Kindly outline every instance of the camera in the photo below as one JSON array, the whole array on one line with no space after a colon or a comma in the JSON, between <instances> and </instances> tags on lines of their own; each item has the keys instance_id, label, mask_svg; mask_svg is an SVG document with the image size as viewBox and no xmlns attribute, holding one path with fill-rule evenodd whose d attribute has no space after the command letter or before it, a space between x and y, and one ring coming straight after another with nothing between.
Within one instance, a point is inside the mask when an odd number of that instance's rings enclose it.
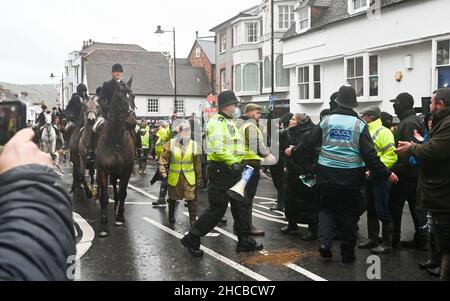
<instances>
[{"instance_id":1,"label":"camera","mask_svg":"<svg viewBox=\"0 0 450 301\"><path fill-rule=\"evenodd\" d=\"M0 102L0 145L4 145L19 131L26 128L27 107L25 103L18 101L13 102Z\"/></svg>"}]
</instances>

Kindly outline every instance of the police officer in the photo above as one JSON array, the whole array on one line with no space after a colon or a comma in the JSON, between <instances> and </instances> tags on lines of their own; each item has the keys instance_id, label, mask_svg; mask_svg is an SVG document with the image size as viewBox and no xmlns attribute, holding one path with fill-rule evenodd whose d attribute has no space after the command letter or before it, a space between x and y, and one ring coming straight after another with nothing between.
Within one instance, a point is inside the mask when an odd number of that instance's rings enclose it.
<instances>
[{"instance_id":1,"label":"police officer","mask_svg":"<svg viewBox=\"0 0 450 301\"><path fill-rule=\"evenodd\" d=\"M333 256L331 249L335 235L335 224L338 219L342 225L343 241L341 248L342 263L348 264L356 261L355 253L357 226L361 212L360 205L362 197L361 190L364 184L366 166L371 172L373 177L387 179L394 181L398 180L394 174L388 170L378 157L366 123L358 118L358 114L352 109L358 106L356 92L351 86L342 86L339 91L336 100L338 107L332 114L324 119L317 128L312 131L310 135L306 137L303 143L286 151L286 155L290 156L313 152L316 147L322 145L319 158L318 176L321 192L319 223L319 236L320 246L319 251L322 258L326 260L331 260Z\"/></svg>"},{"instance_id":2,"label":"police officer","mask_svg":"<svg viewBox=\"0 0 450 301\"><path fill-rule=\"evenodd\" d=\"M208 123L206 131L206 139L208 151L208 189L209 207L200 217L197 222L192 225L191 230L181 241L182 243L194 257L202 257L204 252L200 250L201 240L199 239L209 233L221 220L227 209L228 203L231 203L231 209L235 223L234 227L238 237L237 252L251 252L263 249L263 245L258 243L250 236L251 224L251 218L247 215L252 212L248 208L252 205L248 202L236 201L228 197L227 190L232 187L241 179L243 168L241 164L244 152L244 146L240 132L233 118L239 102L232 91L224 91L218 95L219 113L212 118Z\"/></svg>"},{"instance_id":3,"label":"police officer","mask_svg":"<svg viewBox=\"0 0 450 301\"><path fill-rule=\"evenodd\" d=\"M390 182L386 179L372 179L368 173L368 180L366 186L367 213L368 240L358 246L361 249L371 249L372 253L379 254L386 254L391 253L392 249L393 229L393 222L389 206ZM370 106L361 112L361 116L368 124L369 131L374 142L375 148L382 162L387 168L392 169L398 158L395 152L395 141L393 133L387 128L382 125L381 114L381 109L377 106ZM383 240L381 245L379 245L379 231L380 233L379 221L382 221L382 236Z\"/></svg>"},{"instance_id":4,"label":"police officer","mask_svg":"<svg viewBox=\"0 0 450 301\"><path fill-rule=\"evenodd\" d=\"M244 140L244 156L242 162L243 165L248 165L254 168L254 172L246 187L245 193L248 201L252 203L255 196L260 178L261 163L266 162L270 165L274 165L276 161L275 157L271 154L269 149L265 146L263 135L259 128L259 121L261 117L261 106L254 104L248 104L245 108L245 115L241 117L244 123L240 129L241 134ZM252 224L251 231L251 235L256 236L264 236L266 232L253 226L252 219L248 222ZM252 216L252 211L247 215L251 218ZM248 208L252 210L252 206Z\"/></svg>"},{"instance_id":5,"label":"police officer","mask_svg":"<svg viewBox=\"0 0 450 301\"><path fill-rule=\"evenodd\" d=\"M112 67L112 77L113 77L110 81L106 82L105 81L101 90L101 95L99 101L102 108L103 114L106 118L107 117L109 106L112 100L114 92L114 82L118 82L126 86L126 82L122 81L122 76L124 71L122 65L118 64L114 64Z\"/></svg>"}]
</instances>

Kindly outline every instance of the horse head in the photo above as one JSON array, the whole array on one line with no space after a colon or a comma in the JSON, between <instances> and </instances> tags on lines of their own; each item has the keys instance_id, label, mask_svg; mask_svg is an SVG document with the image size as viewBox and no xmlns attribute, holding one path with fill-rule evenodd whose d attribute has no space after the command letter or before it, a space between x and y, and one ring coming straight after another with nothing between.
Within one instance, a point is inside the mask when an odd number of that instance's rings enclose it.
<instances>
[{"instance_id":1,"label":"horse head","mask_svg":"<svg viewBox=\"0 0 450 301\"><path fill-rule=\"evenodd\" d=\"M114 83L114 91L112 100L110 108L110 115L112 119L117 121L124 122L129 118L129 115L133 113L135 108L136 108L134 102L135 96L131 89L132 78L127 86L121 83L117 82Z\"/></svg>"},{"instance_id":2,"label":"horse head","mask_svg":"<svg viewBox=\"0 0 450 301\"><path fill-rule=\"evenodd\" d=\"M90 99L88 100L83 102L82 112L83 112L85 122L92 125L96 122L97 119L100 114L101 110L100 106L97 100L95 99Z\"/></svg>"}]
</instances>

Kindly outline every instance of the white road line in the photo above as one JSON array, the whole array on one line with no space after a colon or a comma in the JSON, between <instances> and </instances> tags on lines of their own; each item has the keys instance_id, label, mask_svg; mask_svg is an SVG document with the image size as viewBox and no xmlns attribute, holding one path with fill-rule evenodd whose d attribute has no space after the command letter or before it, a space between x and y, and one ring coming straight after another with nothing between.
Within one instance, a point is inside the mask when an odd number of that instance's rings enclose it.
<instances>
[{"instance_id":1,"label":"white road line","mask_svg":"<svg viewBox=\"0 0 450 301\"><path fill-rule=\"evenodd\" d=\"M315 281L328 281L323 278L299 266L292 263L287 263L289 264L285 264L285 266L309 278ZM214 230L230 238L235 241L238 241L238 237L235 235L221 228L215 226ZM267 251L263 250L258 253L265 255L270 254ZM190 215L186 212L182 213L187 216L189 216Z\"/></svg>"},{"instance_id":2,"label":"white road line","mask_svg":"<svg viewBox=\"0 0 450 301\"><path fill-rule=\"evenodd\" d=\"M254 206L262 208L267 210L271 212L274 212L279 214L281 215L267 215L275 218L285 219L283 218L285 218L285 214L283 212L277 211L270 211L270 208L266 207L267 206L260 205L255 203Z\"/></svg>"},{"instance_id":3,"label":"white road line","mask_svg":"<svg viewBox=\"0 0 450 301\"><path fill-rule=\"evenodd\" d=\"M80 241L76 246L77 254L77 259L80 259L89 250L92 245L92 242L95 236L95 232L91 226L87 222L87 221L78 214L74 212L73 214L73 218L74 220L78 225L82 231L82 237Z\"/></svg>"},{"instance_id":4,"label":"white road line","mask_svg":"<svg viewBox=\"0 0 450 301\"><path fill-rule=\"evenodd\" d=\"M148 197L153 200L158 200L158 198L138 188L130 184L127 186L134 190Z\"/></svg>"},{"instance_id":5,"label":"white road line","mask_svg":"<svg viewBox=\"0 0 450 301\"><path fill-rule=\"evenodd\" d=\"M272 201L268 202L260 202L259 204L263 205L267 205L276 204L276 202Z\"/></svg>"},{"instance_id":6,"label":"white road line","mask_svg":"<svg viewBox=\"0 0 450 301\"><path fill-rule=\"evenodd\" d=\"M270 198L262 197L255 196L255 199L265 200L269 201L273 201L275 202L278 200Z\"/></svg>"},{"instance_id":7,"label":"white road line","mask_svg":"<svg viewBox=\"0 0 450 301\"><path fill-rule=\"evenodd\" d=\"M235 262L228 258L223 256L208 248L201 245L201 249L207 254L227 265L252 278L258 281L271 281L271 280L245 267ZM143 217L143 220L166 232L179 239L183 238L183 235L173 230L168 228L148 217Z\"/></svg>"},{"instance_id":8,"label":"white road line","mask_svg":"<svg viewBox=\"0 0 450 301\"><path fill-rule=\"evenodd\" d=\"M327 281L327 280L301 267L291 263L290 264L286 264L285 266L293 270L298 272L311 279L315 281Z\"/></svg>"}]
</instances>

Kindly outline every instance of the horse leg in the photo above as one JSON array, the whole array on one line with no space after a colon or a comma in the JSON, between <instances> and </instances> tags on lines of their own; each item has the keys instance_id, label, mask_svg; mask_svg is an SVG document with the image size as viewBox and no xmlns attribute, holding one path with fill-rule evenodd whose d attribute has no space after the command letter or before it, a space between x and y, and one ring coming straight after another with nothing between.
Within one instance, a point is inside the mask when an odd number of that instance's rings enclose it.
<instances>
[{"instance_id":1,"label":"horse leg","mask_svg":"<svg viewBox=\"0 0 450 301\"><path fill-rule=\"evenodd\" d=\"M130 172L120 178L119 195L119 205L118 210L116 216L116 225L121 226L125 224L125 215L124 217L125 209L125 202L127 195L127 189L129 181L131 174L131 172Z\"/></svg>"},{"instance_id":2,"label":"horse leg","mask_svg":"<svg viewBox=\"0 0 450 301\"><path fill-rule=\"evenodd\" d=\"M105 237L109 236L108 224L108 220L107 209L109 200L108 193L107 188L108 190L108 175L106 171L102 170L98 170L98 177L97 177L100 193L101 215L99 231L99 236L101 237Z\"/></svg>"},{"instance_id":3,"label":"horse leg","mask_svg":"<svg viewBox=\"0 0 450 301\"><path fill-rule=\"evenodd\" d=\"M90 191L91 191L93 196L97 196L97 193L95 185L95 169L96 168L92 167L89 169L90 181Z\"/></svg>"},{"instance_id":4,"label":"horse leg","mask_svg":"<svg viewBox=\"0 0 450 301\"><path fill-rule=\"evenodd\" d=\"M80 162L80 180L83 186L84 186L84 190L88 199L90 200L92 197L92 193L88 184L87 183L85 175L86 167L83 159Z\"/></svg>"},{"instance_id":5,"label":"horse leg","mask_svg":"<svg viewBox=\"0 0 450 301\"><path fill-rule=\"evenodd\" d=\"M117 178L113 177L111 177L111 183L113 187L114 197L115 204L114 205L114 214L118 213L117 212L118 207L119 203L118 195L117 184Z\"/></svg>"}]
</instances>

